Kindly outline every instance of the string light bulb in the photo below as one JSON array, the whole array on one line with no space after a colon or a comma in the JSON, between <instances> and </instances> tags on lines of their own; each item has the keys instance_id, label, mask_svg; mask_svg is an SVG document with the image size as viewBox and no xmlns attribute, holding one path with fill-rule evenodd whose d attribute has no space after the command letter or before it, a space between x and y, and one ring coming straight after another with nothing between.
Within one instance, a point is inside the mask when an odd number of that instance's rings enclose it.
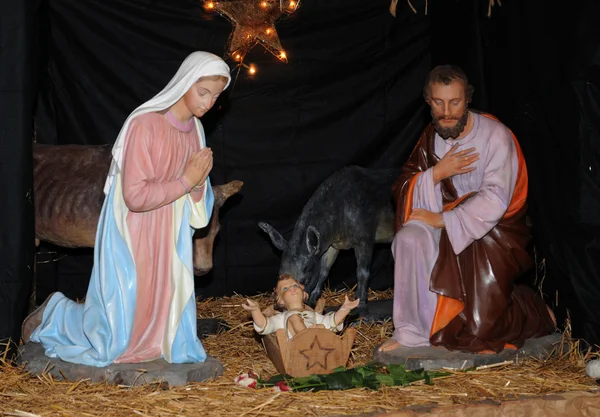
<instances>
[{"instance_id":1,"label":"string light bulb","mask_svg":"<svg viewBox=\"0 0 600 417\"><path fill-rule=\"evenodd\" d=\"M254 65L250 65L248 68L250 74L253 75L257 72L255 71L257 71L255 66Z\"/></svg>"}]
</instances>

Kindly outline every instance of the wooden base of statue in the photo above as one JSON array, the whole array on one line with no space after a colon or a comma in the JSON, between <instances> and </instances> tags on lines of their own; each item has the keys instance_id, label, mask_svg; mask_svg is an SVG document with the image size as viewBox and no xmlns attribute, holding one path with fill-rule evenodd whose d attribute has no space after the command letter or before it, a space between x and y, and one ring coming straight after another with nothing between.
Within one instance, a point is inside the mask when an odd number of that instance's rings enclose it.
<instances>
[{"instance_id":1,"label":"wooden base of statue","mask_svg":"<svg viewBox=\"0 0 600 417\"><path fill-rule=\"evenodd\" d=\"M346 366L356 335L356 328L347 328L342 336L336 335L333 331L322 328L308 328L298 333L288 340L285 330L281 329L271 334L264 336L262 340L267 354L279 373L297 377L301 377L313 374L329 374L337 367Z\"/></svg>"}]
</instances>

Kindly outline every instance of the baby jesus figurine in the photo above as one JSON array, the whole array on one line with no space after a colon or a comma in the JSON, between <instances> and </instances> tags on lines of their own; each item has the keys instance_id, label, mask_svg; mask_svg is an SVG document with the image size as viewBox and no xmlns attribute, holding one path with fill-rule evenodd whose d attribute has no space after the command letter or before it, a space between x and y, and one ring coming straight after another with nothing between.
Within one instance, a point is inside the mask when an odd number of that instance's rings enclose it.
<instances>
[{"instance_id":1,"label":"baby jesus figurine","mask_svg":"<svg viewBox=\"0 0 600 417\"><path fill-rule=\"evenodd\" d=\"M351 310L358 306L360 300L349 301L347 295L342 306L336 311L324 315L314 311L304 304L308 296L304 290L304 286L300 284L290 275L281 275L274 290L275 306L281 312L270 317L265 317L257 303L248 299L241 307L251 312L256 332L261 335L269 334L281 329L285 329L289 340L302 330L310 327L330 329L335 332L342 330L344 320Z\"/></svg>"}]
</instances>

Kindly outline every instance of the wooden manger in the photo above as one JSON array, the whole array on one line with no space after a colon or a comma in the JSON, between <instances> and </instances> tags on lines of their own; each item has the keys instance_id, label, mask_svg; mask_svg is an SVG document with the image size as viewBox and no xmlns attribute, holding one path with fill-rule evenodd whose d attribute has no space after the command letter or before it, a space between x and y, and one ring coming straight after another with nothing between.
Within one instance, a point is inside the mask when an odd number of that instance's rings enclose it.
<instances>
[{"instance_id":1,"label":"wooden manger","mask_svg":"<svg viewBox=\"0 0 600 417\"><path fill-rule=\"evenodd\" d=\"M295 377L301 377L313 374L329 374L337 367L346 366L356 335L356 330L352 328L347 328L342 336L337 335L333 331L322 328L308 328L298 333L288 340L285 330L281 329L262 338L263 345L269 358L273 363L278 372Z\"/></svg>"}]
</instances>

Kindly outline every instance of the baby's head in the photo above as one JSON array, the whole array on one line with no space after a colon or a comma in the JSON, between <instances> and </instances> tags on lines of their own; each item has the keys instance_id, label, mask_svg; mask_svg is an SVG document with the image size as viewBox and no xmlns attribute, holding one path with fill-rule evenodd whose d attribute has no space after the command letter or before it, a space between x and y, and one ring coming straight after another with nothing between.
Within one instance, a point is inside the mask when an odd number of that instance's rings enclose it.
<instances>
[{"instance_id":1,"label":"baby's head","mask_svg":"<svg viewBox=\"0 0 600 417\"><path fill-rule=\"evenodd\" d=\"M308 296L308 294L304 292L304 286L296 281L290 274L283 274L278 277L278 281L274 290L274 308L280 311L287 310L289 305L304 303Z\"/></svg>"}]
</instances>

